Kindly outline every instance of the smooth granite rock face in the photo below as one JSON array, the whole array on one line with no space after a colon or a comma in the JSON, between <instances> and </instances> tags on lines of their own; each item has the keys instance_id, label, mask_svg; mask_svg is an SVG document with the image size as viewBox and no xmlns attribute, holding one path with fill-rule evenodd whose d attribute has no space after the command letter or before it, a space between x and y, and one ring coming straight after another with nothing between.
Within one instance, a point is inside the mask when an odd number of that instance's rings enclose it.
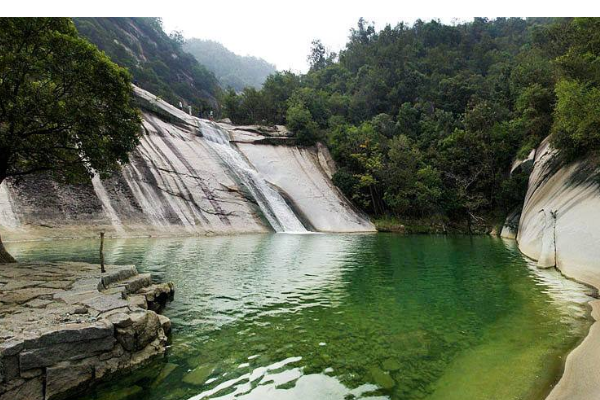
<instances>
[{"instance_id":1,"label":"smooth granite rock face","mask_svg":"<svg viewBox=\"0 0 600 400\"><path fill-rule=\"evenodd\" d=\"M173 298L174 288L172 283L153 285L149 274L138 274L134 266L107 266L107 273L102 274L98 265L62 262L58 263L0 264L0 400L12 400L16 399L41 400L60 399L86 388L91 384L114 373L142 365L153 357L164 353L171 320L151 310L160 310Z\"/></svg>"},{"instance_id":2,"label":"smooth granite rock face","mask_svg":"<svg viewBox=\"0 0 600 400\"><path fill-rule=\"evenodd\" d=\"M524 204L519 223L517 239L520 250L526 255L538 261L540 267L556 267L567 276L600 289L600 183L600 170L592 160L585 160L565 165L560 163L555 150L551 148L547 138L535 151L535 159ZM600 344L600 301L592 301L592 316L596 322L592 326L587 337L567 358L564 374L547 399L552 400L588 400L600 398Z\"/></svg>"},{"instance_id":3,"label":"smooth granite rock face","mask_svg":"<svg viewBox=\"0 0 600 400\"><path fill-rule=\"evenodd\" d=\"M597 179L600 174L600 170L584 160L566 165L559 164L555 152L549 145L549 141L545 140L536 151L534 167L530 176L528 189L520 219L517 240L521 251L529 257L539 261L542 267L556 266L567 275L600 288L600 186Z\"/></svg>"},{"instance_id":4,"label":"smooth granite rock face","mask_svg":"<svg viewBox=\"0 0 600 400\"><path fill-rule=\"evenodd\" d=\"M136 95L158 112L144 112L142 116L144 133L139 145L129 158L131 162L108 179L94 178L88 182L76 185L60 184L42 175L27 176L18 181L9 179L0 184L0 233L5 241L50 238L97 237L100 231L111 237L154 236L192 236L202 234L227 234L268 232L273 230L264 218L256 200L237 177L238 172L230 170L216 150L203 135L200 121L139 88L135 88ZM222 128L228 131L233 145L237 145L269 183L282 191L314 229L331 232L374 231L374 226L344 198L330 180L336 167L325 146L320 144L311 149L287 146L295 141L284 127L236 126L221 123ZM30 300L27 295L15 293L22 302Z\"/></svg>"},{"instance_id":5,"label":"smooth granite rock face","mask_svg":"<svg viewBox=\"0 0 600 400\"><path fill-rule=\"evenodd\" d=\"M312 148L304 148L292 146L246 143L239 142L237 146L256 169L292 203L296 211L316 230L322 232L364 232L375 231L375 227L365 215L356 210L335 186L329 176L332 172L332 165L326 161L331 159L324 146L316 146Z\"/></svg>"}]
</instances>

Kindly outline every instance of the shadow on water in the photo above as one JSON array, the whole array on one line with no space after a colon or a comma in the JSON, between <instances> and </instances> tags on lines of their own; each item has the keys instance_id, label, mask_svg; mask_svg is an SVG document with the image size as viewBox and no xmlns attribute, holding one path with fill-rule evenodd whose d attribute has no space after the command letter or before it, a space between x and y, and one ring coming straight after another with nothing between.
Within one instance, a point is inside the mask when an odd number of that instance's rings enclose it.
<instances>
[{"instance_id":1,"label":"shadow on water","mask_svg":"<svg viewBox=\"0 0 600 400\"><path fill-rule=\"evenodd\" d=\"M495 238L477 237L370 235L283 235L275 234L201 238L112 240L106 244L107 263L131 263L160 279L176 282L176 299L165 311L175 325L168 356L132 374L99 386L87 399L103 400L130 399L263 399L419 399L504 400L541 398L560 373L563 358L589 328L585 303L589 300L584 287L555 274L531 268L519 253ZM11 243L8 250L23 260L44 259L64 259L96 262L97 243L90 240L40 243Z\"/></svg>"}]
</instances>

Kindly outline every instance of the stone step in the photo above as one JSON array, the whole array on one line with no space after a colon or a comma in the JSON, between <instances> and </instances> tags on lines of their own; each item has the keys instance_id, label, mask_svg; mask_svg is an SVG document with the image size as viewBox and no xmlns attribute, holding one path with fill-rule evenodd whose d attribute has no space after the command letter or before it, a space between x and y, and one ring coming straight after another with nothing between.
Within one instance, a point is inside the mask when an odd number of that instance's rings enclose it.
<instances>
[{"instance_id":1,"label":"stone step","mask_svg":"<svg viewBox=\"0 0 600 400\"><path fill-rule=\"evenodd\" d=\"M125 297L128 295L136 293L142 289L148 287L152 285L152 281L151 274L146 273L144 274L137 274L122 280L117 281L108 285L104 291L115 292L121 291Z\"/></svg>"},{"instance_id":2,"label":"stone step","mask_svg":"<svg viewBox=\"0 0 600 400\"><path fill-rule=\"evenodd\" d=\"M112 266L106 265L107 273L102 276L101 281L99 285L98 290L102 290L109 287L111 284L128 279L129 278L138 275L138 271L134 265L123 267L119 267L119 269L113 272L110 267Z\"/></svg>"}]
</instances>

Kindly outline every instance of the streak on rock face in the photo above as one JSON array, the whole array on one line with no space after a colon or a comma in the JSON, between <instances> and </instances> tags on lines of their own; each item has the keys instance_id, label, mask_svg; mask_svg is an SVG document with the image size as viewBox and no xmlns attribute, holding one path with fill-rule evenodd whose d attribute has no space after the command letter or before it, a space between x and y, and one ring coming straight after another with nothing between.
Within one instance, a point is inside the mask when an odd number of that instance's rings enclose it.
<instances>
[{"instance_id":1,"label":"streak on rock face","mask_svg":"<svg viewBox=\"0 0 600 400\"><path fill-rule=\"evenodd\" d=\"M543 268L548 268L556 266L556 240L555 236L556 224L556 213L551 210L545 209L540 211L544 213L544 225L541 232L542 236L540 254L537 265Z\"/></svg>"}]
</instances>

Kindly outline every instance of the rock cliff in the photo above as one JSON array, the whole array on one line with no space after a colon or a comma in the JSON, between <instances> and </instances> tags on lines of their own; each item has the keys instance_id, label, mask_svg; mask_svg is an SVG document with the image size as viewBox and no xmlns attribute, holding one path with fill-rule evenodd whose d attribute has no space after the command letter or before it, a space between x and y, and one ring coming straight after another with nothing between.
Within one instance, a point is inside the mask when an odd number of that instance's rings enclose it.
<instances>
[{"instance_id":1,"label":"rock cliff","mask_svg":"<svg viewBox=\"0 0 600 400\"><path fill-rule=\"evenodd\" d=\"M594 160L586 159L565 165L559 162L559 158L546 139L537 150L525 200L519 223L517 239L520 250L526 255L536 260L540 267L556 267L567 276L600 289L600 169ZM600 356L600 328L597 321L592 326L587 337L567 358L564 375L548 396L547 400L586 400L599 397L600 389L600 382L597 378L600 371L598 360ZM591 301L592 316L596 321L600 320L600 301Z\"/></svg>"},{"instance_id":2,"label":"rock cliff","mask_svg":"<svg viewBox=\"0 0 600 400\"><path fill-rule=\"evenodd\" d=\"M520 219L517 237L519 247L524 254L538 261L539 265L543 267L557 266L562 272L594 285L600 288L600 221L600 188L599 181L600 171L588 160L563 165L559 163L556 153L549 145L549 141L545 140L537 150L533 170L530 176L528 189Z\"/></svg>"},{"instance_id":3,"label":"rock cliff","mask_svg":"<svg viewBox=\"0 0 600 400\"><path fill-rule=\"evenodd\" d=\"M294 146L272 146L258 143L266 136L251 131L251 127L237 128L230 125L211 123L194 118L143 90L136 88L136 94L143 107L143 135L140 144L131 157L131 162L108 179L94 178L88 182L76 185L59 183L39 175L4 182L0 188L0 232L4 240L24 240L59 237L90 237L103 230L110 236L122 237L147 235L160 236L265 232L274 230L273 218L265 212L264 202L224 157L216 145L204 137L213 126L231 137L231 146L245 158L244 170L261 179L268 190L280 193L309 230L333 232L373 231L374 227L367 218L355 210L331 182L332 162L325 147L301 148ZM238 137L246 137L245 143L235 143Z\"/></svg>"}]
</instances>

